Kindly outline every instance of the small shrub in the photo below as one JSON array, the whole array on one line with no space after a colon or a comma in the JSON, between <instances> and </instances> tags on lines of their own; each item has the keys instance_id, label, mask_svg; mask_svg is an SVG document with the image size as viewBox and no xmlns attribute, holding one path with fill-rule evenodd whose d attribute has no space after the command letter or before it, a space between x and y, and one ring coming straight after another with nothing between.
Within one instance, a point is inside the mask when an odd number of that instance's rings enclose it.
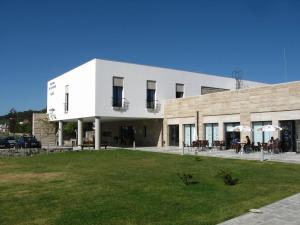
<instances>
[{"instance_id":1,"label":"small shrub","mask_svg":"<svg viewBox=\"0 0 300 225\"><path fill-rule=\"evenodd\" d=\"M200 157L195 157L195 161L202 161L202 158Z\"/></svg>"},{"instance_id":2,"label":"small shrub","mask_svg":"<svg viewBox=\"0 0 300 225\"><path fill-rule=\"evenodd\" d=\"M186 185L194 184L198 183L198 182L194 180L193 175L184 173L182 175L178 173L179 174L177 174L181 181Z\"/></svg>"},{"instance_id":3,"label":"small shrub","mask_svg":"<svg viewBox=\"0 0 300 225\"><path fill-rule=\"evenodd\" d=\"M221 177L226 185L236 185L238 183L238 179L237 178L233 178L231 172L227 170L223 169L220 169L217 175L219 177Z\"/></svg>"}]
</instances>

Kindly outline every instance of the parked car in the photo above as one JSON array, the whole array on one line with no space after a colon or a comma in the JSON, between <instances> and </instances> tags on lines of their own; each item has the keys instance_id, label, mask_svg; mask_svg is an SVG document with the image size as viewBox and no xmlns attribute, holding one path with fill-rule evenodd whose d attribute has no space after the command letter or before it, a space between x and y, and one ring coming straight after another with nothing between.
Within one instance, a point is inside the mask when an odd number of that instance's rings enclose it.
<instances>
[{"instance_id":1,"label":"parked car","mask_svg":"<svg viewBox=\"0 0 300 225\"><path fill-rule=\"evenodd\" d=\"M37 140L34 136L21 136L21 138L20 136L16 142L17 147L22 148L40 148L41 146L40 142L38 141Z\"/></svg>"},{"instance_id":2,"label":"parked car","mask_svg":"<svg viewBox=\"0 0 300 225\"><path fill-rule=\"evenodd\" d=\"M1 138L0 141L0 148L10 148L10 144L9 143L5 138Z\"/></svg>"},{"instance_id":3,"label":"parked car","mask_svg":"<svg viewBox=\"0 0 300 225\"><path fill-rule=\"evenodd\" d=\"M10 136L5 138L6 139L10 146L10 148L14 148L16 145L16 141L15 137Z\"/></svg>"}]
</instances>

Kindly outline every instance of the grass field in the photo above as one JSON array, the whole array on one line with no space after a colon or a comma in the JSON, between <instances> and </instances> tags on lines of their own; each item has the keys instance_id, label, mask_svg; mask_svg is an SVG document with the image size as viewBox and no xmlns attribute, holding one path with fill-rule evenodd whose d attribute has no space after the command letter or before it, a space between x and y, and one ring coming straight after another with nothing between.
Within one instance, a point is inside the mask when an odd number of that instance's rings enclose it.
<instances>
[{"instance_id":1,"label":"grass field","mask_svg":"<svg viewBox=\"0 0 300 225\"><path fill-rule=\"evenodd\" d=\"M144 225L151 224L215 224L246 212L251 208L256 208L275 201L300 191L300 165L267 162L263 163L259 162L216 158L185 156L122 150L113 151L75 152L35 156L28 158L0 158L0 224L9 224L13 225L24 224L50 224L73 225L82 224L87 225L101 224L105 225L140 224ZM223 168L231 171L234 177L239 178L239 183L234 186L226 186L221 179L215 175ZM178 177L178 173L188 173L193 175L198 183L186 186Z\"/></svg>"}]
</instances>

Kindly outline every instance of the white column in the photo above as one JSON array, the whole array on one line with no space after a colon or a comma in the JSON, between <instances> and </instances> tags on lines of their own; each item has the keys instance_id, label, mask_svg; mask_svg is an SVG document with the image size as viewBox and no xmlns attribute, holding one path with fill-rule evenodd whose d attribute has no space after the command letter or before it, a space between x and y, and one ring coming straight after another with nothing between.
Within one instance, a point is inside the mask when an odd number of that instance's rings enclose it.
<instances>
[{"instance_id":1,"label":"white column","mask_svg":"<svg viewBox=\"0 0 300 225\"><path fill-rule=\"evenodd\" d=\"M183 124L179 124L179 147L183 148L181 147L183 147L184 135L184 130L183 132L184 127Z\"/></svg>"},{"instance_id":2,"label":"white column","mask_svg":"<svg viewBox=\"0 0 300 225\"><path fill-rule=\"evenodd\" d=\"M100 117L95 117L95 150L99 150L101 146L101 121Z\"/></svg>"},{"instance_id":3,"label":"white column","mask_svg":"<svg viewBox=\"0 0 300 225\"><path fill-rule=\"evenodd\" d=\"M63 146L63 121L59 121L58 136L58 144L60 147Z\"/></svg>"},{"instance_id":4,"label":"white column","mask_svg":"<svg viewBox=\"0 0 300 225\"><path fill-rule=\"evenodd\" d=\"M280 131L275 131L271 133L273 134L272 135L274 139L276 139L280 137ZM279 121L275 119L272 120L272 125L277 126L279 126Z\"/></svg>"},{"instance_id":5,"label":"white column","mask_svg":"<svg viewBox=\"0 0 300 225\"><path fill-rule=\"evenodd\" d=\"M220 121L218 124L218 137L219 141L225 141L224 138L224 125L223 121Z\"/></svg>"},{"instance_id":6,"label":"white column","mask_svg":"<svg viewBox=\"0 0 300 225\"><path fill-rule=\"evenodd\" d=\"M78 123L77 130L78 128L78 133L77 137L78 135L78 139L77 142L78 140L78 145L79 147L83 147L83 123L82 119L78 119Z\"/></svg>"}]
</instances>

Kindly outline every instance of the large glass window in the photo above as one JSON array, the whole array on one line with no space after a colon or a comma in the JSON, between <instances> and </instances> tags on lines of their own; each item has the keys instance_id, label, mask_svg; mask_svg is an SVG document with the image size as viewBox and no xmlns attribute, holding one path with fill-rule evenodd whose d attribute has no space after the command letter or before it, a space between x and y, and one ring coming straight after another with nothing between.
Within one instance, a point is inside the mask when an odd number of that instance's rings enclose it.
<instances>
[{"instance_id":1,"label":"large glass window","mask_svg":"<svg viewBox=\"0 0 300 225\"><path fill-rule=\"evenodd\" d=\"M176 98L183 98L184 94L184 84L176 84Z\"/></svg>"},{"instance_id":2,"label":"large glass window","mask_svg":"<svg viewBox=\"0 0 300 225\"><path fill-rule=\"evenodd\" d=\"M123 93L123 78L119 77L113 77L113 91L112 106L115 107L122 107Z\"/></svg>"},{"instance_id":3,"label":"large glass window","mask_svg":"<svg viewBox=\"0 0 300 225\"><path fill-rule=\"evenodd\" d=\"M217 123L207 123L209 124L205 124L205 137L206 139L209 143L209 147L211 147L214 141L220 140L219 139L219 128Z\"/></svg>"},{"instance_id":4,"label":"large glass window","mask_svg":"<svg viewBox=\"0 0 300 225\"><path fill-rule=\"evenodd\" d=\"M197 140L195 128L195 124L185 124L184 127L184 144L187 146L191 146L193 141Z\"/></svg>"},{"instance_id":5,"label":"large glass window","mask_svg":"<svg viewBox=\"0 0 300 225\"><path fill-rule=\"evenodd\" d=\"M271 132L266 132L258 131L259 128L266 125L270 125L273 123L270 121L259 121L257 122L252 122L253 134L253 140L254 144L257 144L258 142L262 143L266 143L270 140L271 136Z\"/></svg>"},{"instance_id":6,"label":"large glass window","mask_svg":"<svg viewBox=\"0 0 300 225\"><path fill-rule=\"evenodd\" d=\"M156 86L156 82L154 81L147 81L147 94L146 105L148 109L154 109L155 107L155 102Z\"/></svg>"}]
</instances>

